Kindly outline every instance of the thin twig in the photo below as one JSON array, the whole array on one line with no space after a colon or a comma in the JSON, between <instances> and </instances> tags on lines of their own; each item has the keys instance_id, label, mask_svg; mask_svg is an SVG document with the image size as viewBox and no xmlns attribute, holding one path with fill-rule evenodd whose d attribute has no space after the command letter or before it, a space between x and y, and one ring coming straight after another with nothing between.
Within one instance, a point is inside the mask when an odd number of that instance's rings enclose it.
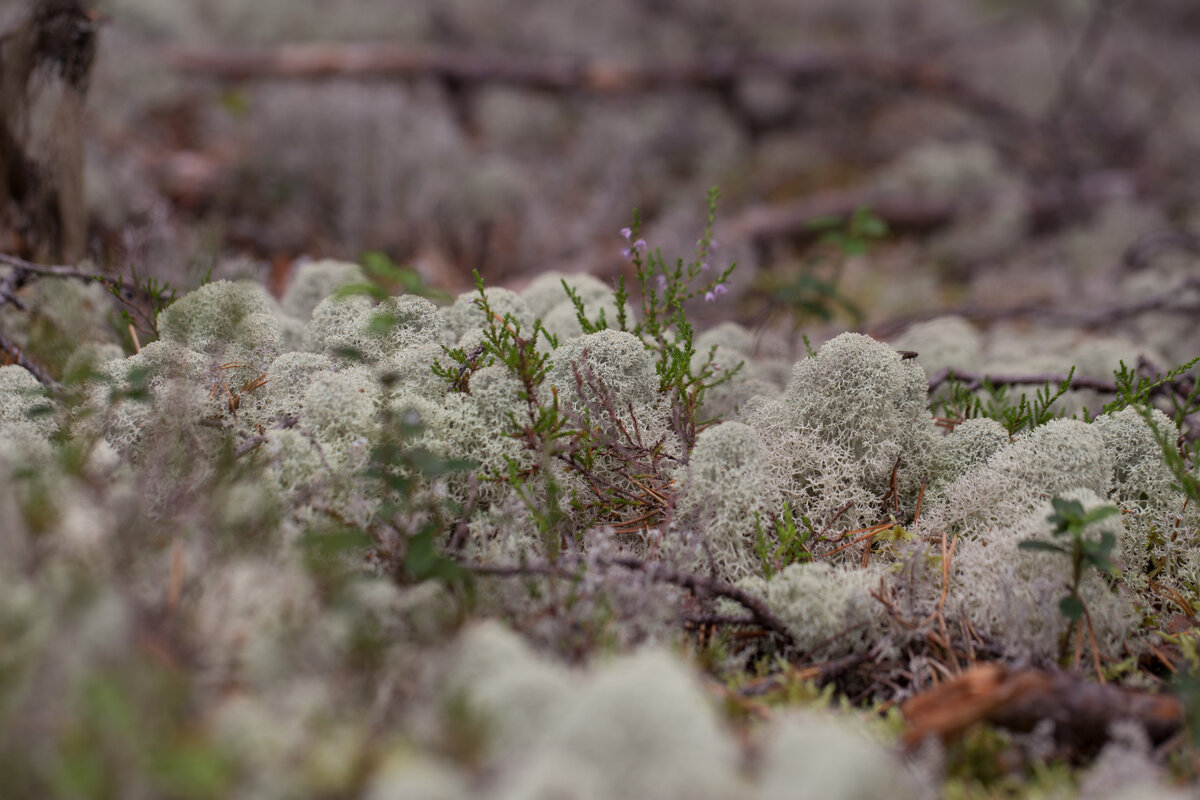
<instances>
[{"instance_id":1,"label":"thin twig","mask_svg":"<svg viewBox=\"0 0 1200 800\"><path fill-rule=\"evenodd\" d=\"M22 367L31 374L50 391L56 394L60 393L63 388L61 384L53 378L39 365L28 358L19 346L2 333L0 333L0 349L6 352L10 362Z\"/></svg>"},{"instance_id":2,"label":"thin twig","mask_svg":"<svg viewBox=\"0 0 1200 800\"><path fill-rule=\"evenodd\" d=\"M788 628L761 599L738 587L714 577L685 572L662 564L656 564L632 557L601 557L590 559L591 564L602 567L617 567L642 573L653 582L667 583L686 589L699 597L710 596L723 597L738 603L748 610L757 624L794 646L794 640ZM582 560L561 558L557 564L483 565L466 563L463 567L477 574L499 577L518 577L532 575L569 578L578 577L578 569L588 562Z\"/></svg>"}]
</instances>

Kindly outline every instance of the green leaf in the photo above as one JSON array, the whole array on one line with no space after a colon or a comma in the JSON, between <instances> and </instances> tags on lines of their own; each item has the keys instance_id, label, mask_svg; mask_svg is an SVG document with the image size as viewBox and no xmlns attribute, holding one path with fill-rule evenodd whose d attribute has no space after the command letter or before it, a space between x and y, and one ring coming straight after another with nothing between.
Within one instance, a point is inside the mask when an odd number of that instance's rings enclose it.
<instances>
[{"instance_id":1,"label":"green leaf","mask_svg":"<svg viewBox=\"0 0 1200 800\"><path fill-rule=\"evenodd\" d=\"M1072 594L1064 597L1060 600L1059 605L1060 610L1064 617L1073 621L1078 619L1083 616L1085 610L1082 602L1077 596Z\"/></svg>"},{"instance_id":2,"label":"green leaf","mask_svg":"<svg viewBox=\"0 0 1200 800\"><path fill-rule=\"evenodd\" d=\"M1018 543L1018 549L1030 551L1051 551L1064 553L1068 552L1064 547L1047 542L1036 540L1027 540Z\"/></svg>"},{"instance_id":3,"label":"green leaf","mask_svg":"<svg viewBox=\"0 0 1200 800\"><path fill-rule=\"evenodd\" d=\"M383 289L376 285L368 283L353 283L342 287L334 294L335 298L340 299L355 296L366 296L381 301L389 297L388 293Z\"/></svg>"},{"instance_id":4,"label":"green leaf","mask_svg":"<svg viewBox=\"0 0 1200 800\"><path fill-rule=\"evenodd\" d=\"M1079 501L1073 500L1067 500L1056 496L1051 501L1057 515L1065 520L1074 521L1081 519L1085 513L1082 505Z\"/></svg>"},{"instance_id":5,"label":"green leaf","mask_svg":"<svg viewBox=\"0 0 1200 800\"><path fill-rule=\"evenodd\" d=\"M1106 505L1093 508L1084 515L1082 519L1082 524L1085 525L1100 521L1113 515L1120 513L1118 507L1111 505Z\"/></svg>"}]
</instances>

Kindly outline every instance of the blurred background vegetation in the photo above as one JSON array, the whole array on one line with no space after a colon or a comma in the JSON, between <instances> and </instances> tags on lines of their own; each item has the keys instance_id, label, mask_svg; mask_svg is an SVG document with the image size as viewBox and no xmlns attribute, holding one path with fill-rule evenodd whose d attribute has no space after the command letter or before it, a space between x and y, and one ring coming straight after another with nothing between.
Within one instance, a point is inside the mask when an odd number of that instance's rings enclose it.
<instances>
[{"instance_id":1,"label":"blurred background vegetation","mask_svg":"<svg viewBox=\"0 0 1200 800\"><path fill-rule=\"evenodd\" d=\"M993 0L752 0L735 4L706 0L404 0L101 0L98 54L91 83L85 139L89 256L114 271L131 266L185 288L207 276L254 275L280 290L299 256L359 259L372 250L417 270L428 284L455 291L467 288L474 268L490 283L522 283L544 269L587 270L608 279L626 270L617 233L637 206L649 238L672 255L690 253L707 188L721 187L720 258L740 262L730 298L710 315L752 321L831 317L840 328L946 305L1105 302L1123 252L1147 233L1195 228L1200 197L1200 96L1193 77L1200 71L1200 10L1190 0L997 2ZM582 76L588 67L641 70L616 87L569 79L559 84L501 78L512 65ZM282 76L271 54L295 44L315 45L341 72ZM364 42L392 54L421 53L451 67L382 72L354 62ZM848 231L864 206L880 219L871 236L830 243L829 229ZM0 29L19 20L28 3L7 0L0 9ZM260 61L234 79L223 66L249 55ZM691 78L663 80L673 70L689 70ZM500 66L472 69L480 57Z\"/></svg>"}]
</instances>

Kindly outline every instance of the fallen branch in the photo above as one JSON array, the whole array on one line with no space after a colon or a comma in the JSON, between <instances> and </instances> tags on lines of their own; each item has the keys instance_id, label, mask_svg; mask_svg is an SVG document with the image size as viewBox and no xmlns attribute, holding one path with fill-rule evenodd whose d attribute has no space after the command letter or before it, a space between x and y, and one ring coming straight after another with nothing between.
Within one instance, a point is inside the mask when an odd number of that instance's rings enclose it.
<instances>
[{"instance_id":1,"label":"fallen branch","mask_svg":"<svg viewBox=\"0 0 1200 800\"><path fill-rule=\"evenodd\" d=\"M752 621L790 644L794 644L794 640L788 628L762 600L740 588L714 577L685 572L660 564L655 564L631 557L597 557L592 559L560 559L557 564L527 564L504 566L464 564L464 568L476 574L497 577L523 577L533 575L567 578L577 577L579 568L589 563L602 567L618 567L642 573L652 581L679 586L702 598L708 596L722 597L738 603L750 612L752 617L741 622Z\"/></svg>"},{"instance_id":2,"label":"fallen branch","mask_svg":"<svg viewBox=\"0 0 1200 800\"><path fill-rule=\"evenodd\" d=\"M1116 304L1093 311L1084 313L1033 304L1002 307L971 305L925 311L872 324L869 328L871 335L883 339L891 338L914 324L946 316L960 316L971 320L992 322L1017 318L1035 318L1043 323L1066 327L1091 328L1105 328L1123 320L1153 312L1160 312L1183 315L1194 315L1200 312L1200 299L1186 297L1189 290L1200 290L1200 277L1194 276L1183 280L1168 290L1135 303Z\"/></svg>"},{"instance_id":3,"label":"fallen branch","mask_svg":"<svg viewBox=\"0 0 1200 800\"><path fill-rule=\"evenodd\" d=\"M782 78L798 85L848 77L864 79L889 87L941 97L989 121L1002 123L1006 128L1031 128L1034 124L1022 112L968 85L951 71L931 64L850 53L735 54L669 62L630 63L616 60L524 55L449 48L416 47L389 43L316 43L283 45L270 48L215 48L167 49L163 54L164 63L175 70L220 81L272 80L310 80L328 78L387 79L437 78L463 83L496 83L543 91L582 91L608 94L654 92L669 89L725 89L738 80L762 77Z\"/></svg>"},{"instance_id":4,"label":"fallen branch","mask_svg":"<svg viewBox=\"0 0 1200 800\"><path fill-rule=\"evenodd\" d=\"M1000 375L943 368L928 379L928 386L930 393L947 381L954 380L960 382L967 390L974 391L985 385L994 387L1018 385L1060 385L1070 377L1069 388L1073 390L1090 389L1114 394L1118 388L1113 380L1087 377L1074 377L1064 373L1051 373Z\"/></svg>"},{"instance_id":5,"label":"fallen branch","mask_svg":"<svg viewBox=\"0 0 1200 800\"><path fill-rule=\"evenodd\" d=\"M1110 684L1103 685L1087 682L1079 674L1027 669L1012 670L998 664L984 664L972 668L962 675L910 698L900 707L909 725L903 741L911 748L931 735L946 741L958 736L975 723L985 721L1016 731L1029 732L1044 720L1054 721L1054 734L1059 743L1081 753L1094 753L1107 741L1112 723L1129 720L1141 724L1154 744L1165 741L1180 729L1183 723L1183 707L1177 697L1151 693Z\"/></svg>"},{"instance_id":6,"label":"fallen branch","mask_svg":"<svg viewBox=\"0 0 1200 800\"><path fill-rule=\"evenodd\" d=\"M59 393L63 388L61 384L53 378L39 365L28 358L19 346L2 333L0 333L0 349L5 352L10 363L20 366L30 373L41 383L54 393Z\"/></svg>"}]
</instances>

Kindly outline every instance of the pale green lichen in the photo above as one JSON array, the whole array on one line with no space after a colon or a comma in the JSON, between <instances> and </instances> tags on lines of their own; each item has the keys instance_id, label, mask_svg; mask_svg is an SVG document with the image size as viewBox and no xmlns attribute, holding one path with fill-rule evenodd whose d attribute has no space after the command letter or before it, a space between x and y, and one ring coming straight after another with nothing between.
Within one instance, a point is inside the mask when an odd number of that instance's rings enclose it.
<instances>
[{"instance_id":1,"label":"pale green lichen","mask_svg":"<svg viewBox=\"0 0 1200 800\"><path fill-rule=\"evenodd\" d=\"M278 354L282 335L276 303L261 285L245 282L215 281L188 293L159 314L158 327L161 341L176 344L196 352L217 358L220 362L249 361L265 366Z\"/></svg>"},{"instance_id":2,"label":"pale green lichen","mask_svg":"<svg viewBox=\"0 0 1200 800\"><path fill-rule=\"evenodd\" d=\"M349 361L366 359L378 346L376 333L371 330L370 322L375 304L368 298L359 294L346 297L330 296L323 300L314 308L305 336L305 349L326 355L342 363Z\"/></svg>"},{"instance_id":3,"label":"pale green lichen","mask_svg":"<svg viewBox=\"0 0 1200 800\"><path fill-rule=\"evenodd\" d=\"M204 644L201 657L211 679L217 681L269 682L286 673L289 654L288 638L308 626L321 608L316 588L303 572L290 565L257 560L243 560L208 573L193 610L196 640Z\"/></svg>"},{"instance_id":4,"label":"pale green lichen","mask_svg":"<svg viewBox=\"0 0 1200 800\"><path fill-rule=\"evenodd\" d=\"M435 400L444 396L450 388L448 381L435 373L431 367L435 361L443 364L449 361L439 343L425 342L398 349L380 359L375 367L375 373L383 389L391 395L416 394Z\"/></svg>"},{"instance_id":5,"label":"pale green lichen","mask_svg":"<svg viewBox=\"0 0 1200 800\"><path fill-rule=\"evenodd\" d=\"M64 378L77 376L96 371L99 366L109 361L125 358L125 353L121 346L114 343L84 341L72 352L63 369Z\"/></svg>"},{"instance_id":6,"label":"pale green lichen","mask_svg":"<svg viewBox=\"0 0 1200 800\"><path fill-rule=\"evenodd\" d=\"M886 608L870 593L878 592L891 573L890 566L872 562L868 567L836 566L823 561L791 564L770 579L748 578L738 585L764 599L772 610L787 627L796 650L813 659L831 659L868 650L881 641L892 627Z\"/></svg>"},{"instance_id":7,"label":"pale green lichen","mask_svg":"<svg viewBox=\"0 0 1200 800\"><path fill-rule=\"evenodd\" d=\"M443 702L464 701L486 733L485 753L490 763L500 767L506 760L525 755L537 745L559 706L570 697L575 684L570 674L561 666L532 652L522 639L497 622L484 622L473 626L464 632L455 645L441 689Z\"/></svg>"},{"instance_id":8,"label":"pale green lichen","mask_svg":"<svg viewBox=\"0 0 1200 800\"><path fill-rule=\"evenodd\" d=\"M796 363L792 377L781 399L757 404L748 419L770 447L773 469L784 497L795 509L820 519L851 503L839 516L836 529L854 528L875 522L873 505L888 492L896 471L902 510L914 508L921 482L933 463L938 434L926 407L926 379L920 367L904 359L890 347L861 334L845 333L826 343L816 355Z\"/></svg>"},{"instance_id":9,"label":"pale green lichen","mask_svg":"<svg viewBox=\"0 0 1200 800\"><path fill-rule=\"evenodd\" d=\"M992 418L980 417L965 420L956 425L952 431L937 442L934 463L928 478L924 502L931 503L941 498L948 486L971 470L984 464L994 453L1011 443L1011 439L1004 427Z\"/></svg>"},{"instance_id":10,"label":"pale green lichen","mask_svg":"<svg viewBox=\"0 0 1200 800\"><path fill-rule=\"evenodd\" d=\"M1194 533L1200 523L1200 513L1177 488L1174 476L1164 461L1161 444L1139 409L1128 408L1114 414L1101 416L1091 424L1101 437L1113 468L1111 499L1121 507L1127 534L1121 556L1126 565L1126 579L1134 586L1145 586L1149 573L1154 572L1157 580L1193 596L1200 590L1193 564L1195 557ZM1175 439L1177 430L1173 421L1160 411L1154 410L1150 415L1160 434L1172 443Z\"/></svg>"},{"instance_id":11,"label":"pale green lichen","mask_svg":"<svg viewBox=\"0 0 1200 800\"><path fill-rule=\"evenodd\" d=\"M601 798L642 798L646 800L729 800L746 795L747 788L739 777L739 755L694 675L677 658L662 650L648 649L600 667L548 719L527 758L516 762L501 776L498 797L508 800L532 797Z\"/></svg>"},{"instance_id":12,"label":"pale green lichen","mask_svg":"<svg viewBox=\"0 0 1200 800\"><path fill-rule=\"evenodd\" d=\"M778 494L766 465L767 450L758 433L750 426L737 422L724 422L706 429L699 434L690 459L688 475L677 509L681 519L703 533L706 557L711 558L712 565L725 580L737 580L759 572L761 568L755 553L756 523L763 532L772 528L768 515L779 510Z\"/></svg>"},{"instance_id":13,"label":"pale green lichen","mask_svg":"<svg viewBox=\"0 0 1200 800\"><path fill-rule=\"evenodd\" d=\"M320 442L327 459L335 468L364 466L370 443L376 438L379 428L377 414L381 400L378 387L370 371L362 367L347 367L339 371L315 373L304 395L300 424Z\"/></svg>"},{"instance_id":14,"label":"pale green lichen","mask_svg":"<svg viewBox=\"0 0 1200 800\"><path fill-rule=\"evenodd\" d=\"M325 354L343 363L357 361L377 362L407 347L438 341L441 336L442 320L438 309L427 299L409 295L388 298L378 304L360 295L341 297L333 295L320 302L313 311L305 339L305 349Z\"/></svg>"},{"instance_id":15,"label":"pale green lichen","mask_svg":"<svg viewBox=\"0 0 1200 800\"><path fill-rule=\"evenodd\" d=\"M146 345L135 355L107 362L97 367L97 378L89 383L88 415L78 418L79 432L103 437L125 457L137 461L143 440L163 426L164 421L177 425L194 425L204 418L221 419L227 412L227 399L222 386L238 386L238 378L250 373L242 369L221 371L208 357L177 344L160 340Z\"/></svg>"},{"instance_id":16,"label":"pale green lichen","mask_svg":"<svg viewBox=\"0 0 1200 800\"><path fill-rule=\"evenodd\" d=\"M1098 429L1081 421L1066 419L1054 419L1043 425L1019 435L1008 445L999 449L983 464L969 471L945 488L943 501L931 506L921 520L923 528L983 536L991 529L1006 525L1034 508L1044 500L1072 489L1087 489L1102 497L1107 496L1112 480L1112 463Z\"/></svg>"},{"instance_id":17,"label":"pale green lichen","mask_svg":"<svg viewBox=\"0 0 1200 800\"><path fill-rule=\"evenodd\" d=\"M967 618L978 633L998 646L1009 657L1047 659L1057 657L1061 638L1069 622L1059 610L1059 600L1066 594L1071 576L1071 561L1062 553L1020 550L1020 542L1034 540L1064 544L1052 535L1053 527L1048 519L1053 510L1048 498L1035 498L1025 513L1010 511L1003 523L990 528L985 537L960 539L951 562L950 585L944 610L947 619ZM1120 584L1114 586L1096 570L1085 570L1079 593L1088 610L1089 621L1102 655L1116 658L1127 645L1140 620L1133 594ZM1083 536L1097 541L1104 531L1113 534L1120 550L1125 534L1120 516L1112 516L1088 526ZM1091 489L1061 489L1054 493L1068 500L1077 500L1088 510L1106 502Z\"/></svg>"},{"instance_id":18,"label":"pale green lichen","mask_svg":"<svg viewBox=\"0 0 1200 800\"><path fill-rule=\"evenodd\" d=\"M367 278L361 267L357 264L332 260L320 260L300 263L295 269L291 282L280 301L283 313L306 322L311 316L313 311L321 301L347 286L367 283Z\"/></svg>"},{"instance_id":19,"label":"pale green lichen","mask_svg":"<svg viewBox=\"0 0 1200 800\"><path fill-rule=\"evenodd\" d=\"M919 796L913 784L906 779L903 762L850 720L823 713L791 712L776 721L760 733L761 755L757 767L760 774L758 797L762 800L867 800L884 797L900 799Z\"/></svg>"},{"instance_id":20,"label":"pale green lichen","mask_svg":"<svg viewBox=\"0 0 1200 800\"><path fill-rule=\"evenodd\" d=\"M31 373L17 365L0 366L0 426L16 423L30 424L40 435L46 437L52 436L57 427L53 405L46 390Z\"/></svg>"},{"instance_id":21,"label":"pale green lichen","mask_svg":"<svg viewBox=\"0 0 1200 800\"><path fill-rule=\"evenodd\" d=\"M442 343L450 347L461 346L464 334L494 324L498 325L506 315L511 315L524 337L531 337L536 316L522 297L513 291L501 288L490 288L486 291L487 303L498 318L489 320L480 304L478 292L466 292L459 295L451 306L442 310L443 327L442 334Z\"/></svg>"},{"instance_id":22,"label":"pale green lichen","mask_svg":"<svg viewBox=\"0 0 1200 800\"><path fill-rule=\"evenodd\" d=\"M251 423L268 426L282 423L290 418L299 416L303 409L304 397L315 377L319 374L333 371L336 363L326 355L306 352L290 352L283 354L273 361L265 373L266 382L243 399L239 410Z\"/></svg>"},{"instance_id":23,"label":"pale green lichen","mask_svg":"<svg viewBox=\"0 0 1200 800\"><path fill-rule=\"evenodd\" d=\"M553 354L554 363L546 379L546 385L556 387L560 403L580 414L595 410L604 398L590 387L586 380L577 383L574 370L579 369L582 379L584 363L596 381L611 393L613 404L618 413L624 412L630 402L637 408L651 406L658 400L659 381L652 356L640 339L630 333L610 329L580 337L560 346Z\"/></svg>"},{"instance_id":24,"label":"pale green lichen","mask_svg":"<svg viewBox=\"0 0 1200 800\"><path fill-rule=\"evenodd\" d=\"M612 289L597 278L587 273L566 274L556 271L547 271L536 276L520 294L532 313L544 319L556 307L570 300L562 285L564 281L576 292L591 315L591 309L594 304L602 303L612 299Z\"/></svg>"}]
</instances>

